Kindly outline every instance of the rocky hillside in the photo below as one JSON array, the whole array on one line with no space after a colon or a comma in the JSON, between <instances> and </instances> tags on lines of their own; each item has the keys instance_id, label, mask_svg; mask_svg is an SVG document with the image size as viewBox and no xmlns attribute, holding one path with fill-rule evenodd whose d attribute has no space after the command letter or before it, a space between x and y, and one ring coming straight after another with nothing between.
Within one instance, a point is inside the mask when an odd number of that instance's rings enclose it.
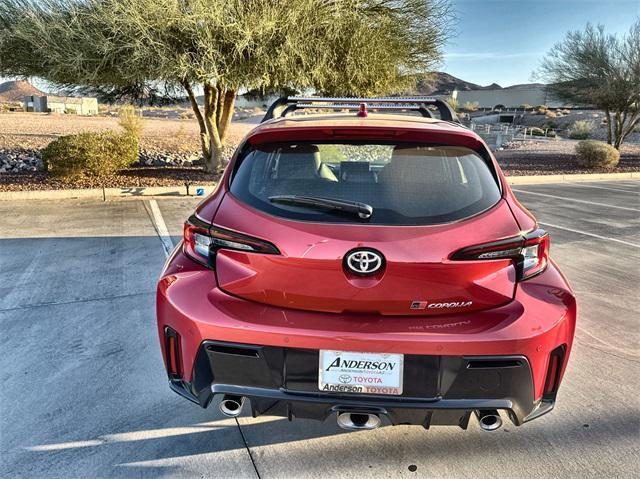
<instances>
[{"instance_id":1,"label":"rocky hillside","mask_svg":"<svg viewBox=\"0 0 640 479\"><path fill-rule=\"evenodd\" d=\"M37 95L44 95L46 94L35 87L27 81L21 80L14 80L12 81L8 81L0 84L0 102L13 103L22 102L24 96Z\"/></svg>"},{"instance_id":2,"label":"rocky hillside","mask_svg":"<svg viewBox=\"0 0 640 479\"><path fill-rule=\"evenodd\" d=\"M427 79L422 79L417 82L417 94L424 95L450 95L453 90L463 91L497 89L503 89L499 84L495 83L485 86L480 85L465 81L447 73L441 72L435 72ZM505 87L504 89L522 89L541 84L522 84Z\"/></svg>"}]
</instances>

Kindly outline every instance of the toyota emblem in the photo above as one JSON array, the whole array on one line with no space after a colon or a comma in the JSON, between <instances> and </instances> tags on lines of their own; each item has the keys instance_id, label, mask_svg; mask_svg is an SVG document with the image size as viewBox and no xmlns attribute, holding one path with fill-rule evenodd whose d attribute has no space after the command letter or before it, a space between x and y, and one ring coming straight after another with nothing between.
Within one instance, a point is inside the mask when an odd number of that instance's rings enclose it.
<instances>
[{"instance_id":1,"label":"toyota emblem","mask_svg":"<svg viewBox=\"0 0 640 479\"><path fill-rule=\"evenodd\" d=\"M374 250L368 249L357 249L348 253L345 258L345 263L346 267L349 271L358 275L368 275L373 274L380 270L384 265L385 262L382 254Z\"/></svg>"}]
</instances>

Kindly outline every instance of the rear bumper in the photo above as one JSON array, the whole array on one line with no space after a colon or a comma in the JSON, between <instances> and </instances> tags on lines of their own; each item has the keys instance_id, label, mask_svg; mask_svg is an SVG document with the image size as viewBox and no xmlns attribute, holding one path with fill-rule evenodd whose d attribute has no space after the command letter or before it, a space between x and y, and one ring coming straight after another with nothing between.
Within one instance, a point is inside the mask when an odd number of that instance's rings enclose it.
<instances>
[{"instance_id":1,"label":"rear bumper","mask_svg":"<svg viewBox=\"0 0 640 479\"><path fill-rule=\"evenodd\" d=\"M506 411L514 424L520 425L541 408L533 399L533 385L530 365L524 356L473 357L406 355L404 369L405 384L402 396L363 395L359 394L343 395L319 392L317 388L319 351L205 341L198 350L194 367L192 382L170 379L171 389L203 407L207 407L215 395L222 394L241 396L250 399L253 417L266 414L279 416L323 420L334 413L346 411L377 414L386 417L393 424L417 424L428 428L432 425L457 425L465 429L474 410L500 409ZM554 403L548 401L545 405L546 413Z\"/></svg>"},{"instance_id":2,"label":"rear bumper","mask_svg":"<svg viewBox=\"0 0 640 479\"><path fill-rule=\"evenodd\" d=\"M514 423L519 424L552 409L555 395L543 394L551 350L564 346L565 353L558 378L561 379L572 345L576 315L575 298L565 280L553 264L542 274L519 285L513 301L501 307L471 314L423 317L335 314L290 310L247 301L230 296L218 289L213 272L185 258L178 248L169 260L158 285L157 306L158 329L164 346L164 329L169 326L180 334L181 377L172 381L173 389L203 406L207 405L214 394L223 393L243 395L252 399L253 412L322 419L344 405L384 409L392 422L419 424L458 424L473 409L504 409L512 412ZM437 387L400 398L321 394L317 390L317 355L319 349L398 353L430 361L432 377L438 377ZM306 361L315 372L304 384L291 384L285 369L280 378L266 383L242 381L247 375L245 366L226 376L211 362L206 347L220 342L241 345L256 345L271 356L276 351L306 351ZM520 357L524 362L515 378L507 368L486 372L498 377L499 386L488 392L477 374L470 380L463 364L478 357ZM444 388L447 371L457 371L453 383L466 384L464 391ZM269 378L283 365L268 365ZM405 385L416 380L405 375Z\"/></svg>"}]
</instances>

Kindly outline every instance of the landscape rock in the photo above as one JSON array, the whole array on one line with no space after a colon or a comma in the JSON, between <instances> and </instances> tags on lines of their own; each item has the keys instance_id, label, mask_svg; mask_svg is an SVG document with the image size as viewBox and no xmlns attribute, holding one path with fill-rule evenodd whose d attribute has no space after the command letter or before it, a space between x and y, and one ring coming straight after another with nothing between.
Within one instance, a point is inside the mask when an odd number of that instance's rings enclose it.
<instances>
[{"instance_id":1,"label":"landscape rock","mask_svg":"<svg viewBox=\"0 0 640 479\"><path fill-rule=\"evenodd\" d=\"M44 165L41 159L41 151L36 149L12 148L0 148L0 174L5 173L16 173L26 171L40 171L44 170Z\"/></svg>"}]
</instances>

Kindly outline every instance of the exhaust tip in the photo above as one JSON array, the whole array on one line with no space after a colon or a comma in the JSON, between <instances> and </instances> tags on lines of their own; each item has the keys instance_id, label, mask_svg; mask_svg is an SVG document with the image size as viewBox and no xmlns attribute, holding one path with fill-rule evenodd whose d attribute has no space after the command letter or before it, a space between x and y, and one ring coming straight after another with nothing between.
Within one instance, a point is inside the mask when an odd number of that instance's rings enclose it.
<instances>
[{"instance_id":1,"label":"exhaust tip","mask_svg":"<svg viewBox=\"0 0 640 479\"><path fill-rule=\"evenodd\" d=\"M337 422L340 427L346 430L369 430L377 428L381 425L380 417L376 414L343 412L338 414Z\"/></svg>"},{"instance_id":2,"label":"exhaust tip","mask_svg":"<svg viewBox=\"0 0 640 479\"><path fill-rule=\"evenodd\" d=\"M497 410L489 410L487 411L476 411L481 429L485 431L494 431L499 429L502 425L502 420Z\"/></svg>"},{"instance_id":3,"label":"exhaust tip","mask_svg":"<svg viewBox=\"0 0 640 479\"><path fill-rule=\"evenodd\" d=\"M244 402L244 397L237 396L233 396L225 395L219 405L219 409L221 413L228 417L236 417L240 415L242 411L242 407Z\"/></svg>"}]
</instances>

